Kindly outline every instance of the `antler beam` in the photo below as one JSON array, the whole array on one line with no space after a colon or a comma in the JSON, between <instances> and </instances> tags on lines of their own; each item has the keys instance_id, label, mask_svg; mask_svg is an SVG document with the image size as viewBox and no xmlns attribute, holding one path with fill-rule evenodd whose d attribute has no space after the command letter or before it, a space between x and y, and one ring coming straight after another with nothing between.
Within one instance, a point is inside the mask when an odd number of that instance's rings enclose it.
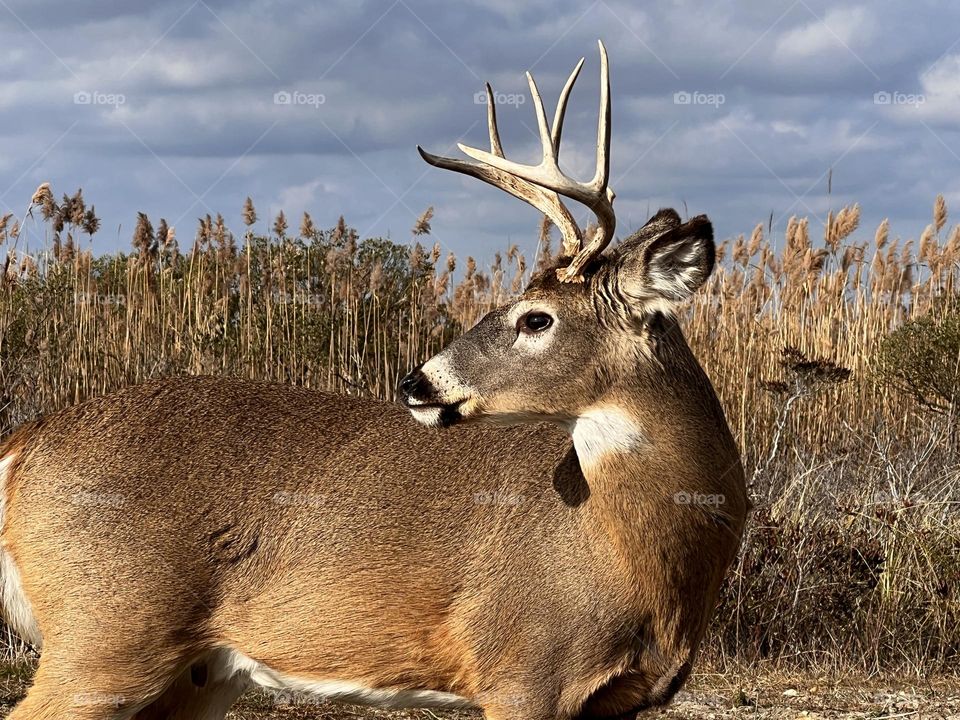
<instances>
[{"instance_id":1,"label":"antler beam","mask_svg":"<svg viewBox=\"0 0 960 720\"><path fill-rule=\"evenodd\" d=\"M561 201L557 193L543 188L486 164L479 164L431 154L418 145L417 149L423 159L431 165L472 176L499 188L528 203L548 216L555 226L559 229L564 240L565 252L570 242L572 255L578 250L581 242L581 232L571 214ZM486 84L488 126L491 154L503 158L503 152L498 131L493 91L489 83Z\"/></svg>"},{"instance_id":2,"label":"antler beam","mask_svg":"<svg viewBox=\"0 0 960 720\"><path fill-rule=\"evenodd\" d=\"M561 93L551 128L548 124L541 96L532 75L526 73L536 113L542 149L542 159L538 165L523 165L504 158L496 121L496 113L491 85L487 84L488 125L490 140L490 152L457 143L461 151L478 162L474 163L433 155L418 147L421 156L432 165L477 177L527 202L545 213L561 231L565 256L572 256L569 266L557 270L558 279L565 282L583 282L583 269L603 251L612 239L616 223L612 204L616 193L608 187L611 126L611 106L608 59L604 44L598 40L601 60L601 86L595 175L591 181L583 184L567 176L559 167L558 159L563 122L569 95L585 60L580 60L570 75ZM584 246L582 231L562 201L560 194L588 206L598 217L598 229Z\"/></svg>"}]
</instances>

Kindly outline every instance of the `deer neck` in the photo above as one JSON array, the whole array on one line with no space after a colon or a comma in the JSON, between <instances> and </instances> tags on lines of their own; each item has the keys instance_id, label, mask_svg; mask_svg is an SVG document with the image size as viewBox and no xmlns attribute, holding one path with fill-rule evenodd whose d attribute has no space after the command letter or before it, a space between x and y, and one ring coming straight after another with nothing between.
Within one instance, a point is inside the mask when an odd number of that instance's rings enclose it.
<instances>
[{"instance_id":1,"label":"deer neck","mask_svg":"<svg viewBox=\"0 0 960 720\"><path fill-rule=\"evenodd\" d=\"M657 377L639 374L623 379L570 423L570 431L582 474L589 488L590 513L606 538L613 538L628 556L632 545L649 543L649 527L667 526L681 533L685 524L700 524L713 514L739 513L744 502L736 478L740 461L714 392L698 364L682 363L683 367L672 367L673 372L685 375L679 385L659 382ZM718 506L709 505L714 498Z\"/></svg>"},{"instance_id":2,"label":"deer neck","mask_svg":"<svg viewBox=\"0 0 960 720\"><path fill-rule=\"evenodd\" d=\"M569 428L582 472L593 490L613 489L617 475L634 475L665 441L659 427L670 420L670 413L677 410L668 407L670 400L662 384L650 381L636 372L618 380L571 421Z\"/></svg>"},{"instance_id":3,"label":"deer neck","mask_svg":"<svg viewBox=\"0 0 960 720\"><path fill-rule=\"evenodd\" d=\"M647 350L631 350L637 355L633 363L623 360L623 365L631 368L612 382L602 395L581 411L568 425L583 475L597 492L621 490L627 485L640 485L639 491L649 493L657 488L670 489L706 489L713 483L710 477L716 463L736 462L739 456L712 385L679 332L673 332L673 320L661 330L661 337Z\"/></svg>"}]
</instances>

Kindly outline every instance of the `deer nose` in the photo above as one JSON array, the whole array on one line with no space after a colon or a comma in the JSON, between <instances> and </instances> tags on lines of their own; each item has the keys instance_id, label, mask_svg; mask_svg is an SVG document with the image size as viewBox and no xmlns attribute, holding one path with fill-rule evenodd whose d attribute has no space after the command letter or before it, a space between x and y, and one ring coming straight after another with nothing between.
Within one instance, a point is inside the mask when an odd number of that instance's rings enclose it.
<instances>
[{"instance_id":1,"label":"deer nose","mask_svg":"<svg viewBox=\"0 0 960 720\"><path fill-rule=\"evenodd\" d=\"M430 384L426 376L420 368L416 368L405 376L399 383L399 391L404 400L420 394L424 395L428 394L431 388Z\"/></svg>"}]
</instances>

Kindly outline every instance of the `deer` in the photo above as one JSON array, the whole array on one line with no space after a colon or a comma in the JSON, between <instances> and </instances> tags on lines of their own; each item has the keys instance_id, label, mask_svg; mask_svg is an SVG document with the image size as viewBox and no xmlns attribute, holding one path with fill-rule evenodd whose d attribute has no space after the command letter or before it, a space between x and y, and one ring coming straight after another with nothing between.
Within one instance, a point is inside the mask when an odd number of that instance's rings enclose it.
<instances>
[{"instance_id":1,"label":"deer","mask_svg":"<svg viewBox=\"0 0 960 720\"><path fill-rule=\"evenodd\" d=\"M626 718L669 702L689 677L729 567L737 554L749 507L740 456L714 388L684 339L676 309L706 282L716 262L712 226L704 215L683 222L674 210L660 210L638 231L609 250L616 224L609 176L611 109L608 59L600 42L601 96L595 177L582 183L561 172L557 160L567 99L584 61L569 75L550 125L537 86L527 73L542 144L542 162L528 166L505 159L499 139L493 91L487 86L490 151L460 145L473 162L419 153L432 165L484 180L542 211L564 235L559 259L533 276L523 293L489 315L399 381L396 403L272 383L204 376L160 378L81 402L21 426L0 444L0 605L7 623L41 652L32 686L9 716L11 720L222 719L242 693L257 687L316 700L398 707L477 708L488 720ZM582 230L561 197L584 204L598 218L594 233Z\"/></svg>"}]
</instances>

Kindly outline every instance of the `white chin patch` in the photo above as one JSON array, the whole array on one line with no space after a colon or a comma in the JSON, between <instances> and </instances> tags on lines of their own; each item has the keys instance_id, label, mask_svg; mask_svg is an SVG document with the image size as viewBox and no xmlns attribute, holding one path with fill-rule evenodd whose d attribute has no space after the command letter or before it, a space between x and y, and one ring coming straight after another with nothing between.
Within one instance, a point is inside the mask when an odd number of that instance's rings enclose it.
<instances>
[{"instance_id":1,"label":"white chin patch","mask_svg":"<svg viewBox=\"0 0 960 720\"><path fill-rule=\"evenodd\" d=\"M645 436L631 414L615 406L603 406L588 409L572 422L571 432L577 455L582 467L589 467L612 455L632 453L645 443Z\"/></svg>"},{"instance_id":2,"label":"white chin patch","mask_svg":"<svg viewBox=\"0 0 960 720\"><path fill-rule=\"evenodd\" d=\"M410 412L416 421L428 427L440 427L441 408L434 406L422 408L414 407L409 407Z\"/></svg>"}]
</instances>

